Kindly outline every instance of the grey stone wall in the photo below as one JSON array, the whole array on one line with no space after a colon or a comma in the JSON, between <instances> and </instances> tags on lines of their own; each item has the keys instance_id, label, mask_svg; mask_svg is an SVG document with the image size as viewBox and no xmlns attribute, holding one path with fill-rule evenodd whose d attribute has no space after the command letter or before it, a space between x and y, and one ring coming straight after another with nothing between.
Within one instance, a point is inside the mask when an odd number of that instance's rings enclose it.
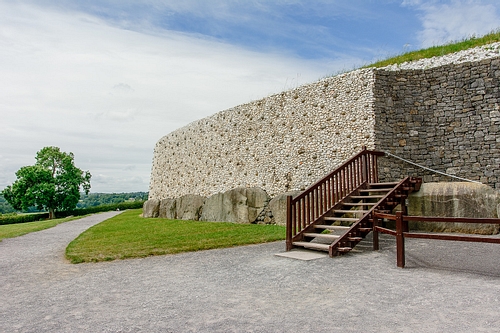
<instances>
[{"instance_id":1,"label":"grey stone wall","mask_svg":"<svg viewBox=\"0 0 500 333\"><path fill-rule=\"evenodd\" d=\"M375 102L375 143L376 149L389 152L430 168L450 174L484 183L500 189L500 58L496 57L473 62L466 62L458 64L449 64L429 69L388 71L376 69L374 90ZM392 158L382 158L381 163L381 178L388 180L400 179L404 175L424 176L424 182L449 181L453 178L431 173Z\"/></svg>"}]
</instances>

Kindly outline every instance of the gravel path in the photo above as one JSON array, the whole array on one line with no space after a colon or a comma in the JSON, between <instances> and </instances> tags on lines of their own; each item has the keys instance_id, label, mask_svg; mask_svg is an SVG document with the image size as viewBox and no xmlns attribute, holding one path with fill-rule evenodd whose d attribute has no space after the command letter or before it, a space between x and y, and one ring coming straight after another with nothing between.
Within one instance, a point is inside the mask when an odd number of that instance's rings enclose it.
<instances>
[{"instance_id":1,"label":"gravel path","mask_svg":"<svg viewBox=\"0 0 500 333\"><path fill-rule=\"evenodd\" d=\"M284 250L284 242L280 242L209 251L91 264L71 265L64 258L64 250L67 244L86 228L116 214L110 212L59 225L51 229L0 242L0 332L500 332L500 247L496 244L480 244L437 241L407 240L407 269L398 269L395 264L395 243L392 237L382 237L381 251L371 252L369 239L362 242L356 252L334 259L326 258L304 261L274 256Z\"/></svg>"}]
</instances>

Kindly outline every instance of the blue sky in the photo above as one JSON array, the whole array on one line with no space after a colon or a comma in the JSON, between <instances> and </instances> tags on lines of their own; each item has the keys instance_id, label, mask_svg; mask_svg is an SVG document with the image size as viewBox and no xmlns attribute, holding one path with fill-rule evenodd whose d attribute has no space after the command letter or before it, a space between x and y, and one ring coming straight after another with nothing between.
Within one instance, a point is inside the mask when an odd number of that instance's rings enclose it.
<instances>
[{"instance_id":1,"label":"blue sky","mask_svg":"<svg viewBox=\"0 0 500 333\"><path fill-rule=\"evenodd\" d=\"M0 0L0 190L12 183L20 166L33 164L36 152L45 146L53 145L74 153L77 166L92 173L92 192L147 191L154 145L164 135L191 122L225 109L257 99L406 51L439 44L473 35L482 35L500 27L500 5L498 1L476 0L423 1L417 0L382 1L358 0L330 1L281 0L273 1L247 0L121 1L117 0L83 1L56 0L20 1Z\"/></svg>"}]
</instances>

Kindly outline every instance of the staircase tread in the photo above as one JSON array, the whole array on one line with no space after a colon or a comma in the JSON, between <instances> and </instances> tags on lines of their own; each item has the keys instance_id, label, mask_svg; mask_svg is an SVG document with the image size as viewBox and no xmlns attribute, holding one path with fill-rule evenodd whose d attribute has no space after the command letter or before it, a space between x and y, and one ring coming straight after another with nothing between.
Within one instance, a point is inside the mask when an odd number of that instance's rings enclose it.
<instances>
[{"instance_id":1,"label":"staircase tread","mask_svg":"<svg viewBox=\"0 0 500 333\"><path fill-rule=\"evenodd\" d=\"M384 197L384 195L360 195L358 196L352 196L349 198L358 199L379 199Z\"/></svg>"},{"instance_id":2,"label":"staircase tread","mask_svg":"<svg viewBox=\"0 0 500 333\"><path fill-rule=\"evenodd\" d=\"M315 249L325 251L329 251L329 245L325 244L316 243L306 242L293 242L292 244L296 246L300 246L306 248Z\"/></svg>"},{"instance_id":3,"label":"staircase tread","mask_svg":"<svg viewBox=\"0 0 500 333\"><path fill-rule=\"evenodd\" d=\"M378 204L376 203L343 203L343 205L350 206L370 206L370 205L372 206Z\"/></svg>"},{"instance_id":4,"label":"staircase tread","mask_svg":"<svg viewBox=\"0 0 500 333\"><path fill-rule=\"evenodd\" d=\"M366 192L380 192L384 191L388 192L394 189L392 188L378 188L374 189L361 189L358 191L363 193Z\"/></svg>"},{"instance_id":5,"label":"staircase tread","mask_svg":"<svg viewBox=\"0 0 500 333\"><path fill-rule=\"evenodd\" d=\"M342 226L324 225L315 225L315 228L321 229L334 230L347 230L351 228L347 226Z\"/></svg>"},{"instance_id":6,"label":"staircase tread","mask_svg":"<svg viewBox=\"0 0 500 333\"><path fill-rule=\"evenodd\" d=\"M395 185L394 186L399 184L401 182L380 182L376 183L369 183L369 186L388 185L387 186L391 185Z\"/></svg>"},{"instance_id":7,"label":"staircase tread","mask_svg":"<svg viewBox=\"0 0 500 333\"><path fill-rule=\"evenodd\" d=\"M339 252L348 252L352 250L352 248L350 247L338 247L336 250Z\"/></svg>"},{"instance_id":8,"label":"staircase tread","mask_svg":"<svg viewBox=\"0 0 500 333\"><path fill-rule=\"evenodd\" d=\"M325 217L324 220L329 221L343 221L354 222L359 220L358 218L354 218L336 217Z\"/></svg>"},{"instance_id":9,"label":"staircase tread","mask_svg":"<svg viewBox=\"0 0 500 333\"><path fill-rule=\"evenodd\" d=\"M335 240L341 237L338 235L329 234L311 233L304 233L304 236L309 237L315 237L327 239Z\"/></svg>"},{"instance_id":10,"label":"staircase tread","mask_svg":"<svg viewBox=\"0 0 500 333\"><path fill-rule=\"evenodd\" d=\"M368 210L333 210L333 212L338 213L366 213L370 211Z\"/></svg>"}]
</instances>

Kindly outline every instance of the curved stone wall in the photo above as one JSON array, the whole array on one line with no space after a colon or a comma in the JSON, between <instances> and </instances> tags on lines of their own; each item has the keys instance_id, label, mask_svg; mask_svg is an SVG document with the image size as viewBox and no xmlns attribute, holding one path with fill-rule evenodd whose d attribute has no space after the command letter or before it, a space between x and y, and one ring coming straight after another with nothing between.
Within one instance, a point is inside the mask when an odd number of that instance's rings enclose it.
<instances>
[{"instance_id":1,"label":"curved stone wall","mask_svg":"<svg viewBox=\"0 0 500 333\"><path fill-rule=\"evenodd\" d=\"M161 215L160 203L166 207L172 199L184 198L188 195L201 196L200 203L215 201L209 197L234 189L257 188L264 189L271 198L280 198L280 194L303 189L325 175L365 146L371 149L386 151L434 170L482 182L496 189L500 189L500 42L445 56L377 69L362 69L325 79L227 110L192 123L169 134L159 140L155 147L149 194L150 202L154 209L148 209ZM407 163L393 157L380 159L380 180L396 180L408 175L423 177L425 182L448 181L452 178ZM272 220L276 223L283 223L283 205L269 205L261 211L256 221ZM236 206L244 206L245 202L236 202Z\"/></svg>"},{"instance_id":2,"label":"curved stone wall","mask_svg":"<svg viewBox=\"0 0 500 333\"><path fill-rule=\"evenodd\" d=\"M333 169L364 146L374 149L374 119L373 96L374 74L372 69L363 69L323 80L224 111L192 123L169 134L159 140L155 147L149 194L150 199L176 198L188 194L208 196L238 187L258 187L264 189L271 196L293 190L303 189Z\"/></svg>"}]
</instances>

